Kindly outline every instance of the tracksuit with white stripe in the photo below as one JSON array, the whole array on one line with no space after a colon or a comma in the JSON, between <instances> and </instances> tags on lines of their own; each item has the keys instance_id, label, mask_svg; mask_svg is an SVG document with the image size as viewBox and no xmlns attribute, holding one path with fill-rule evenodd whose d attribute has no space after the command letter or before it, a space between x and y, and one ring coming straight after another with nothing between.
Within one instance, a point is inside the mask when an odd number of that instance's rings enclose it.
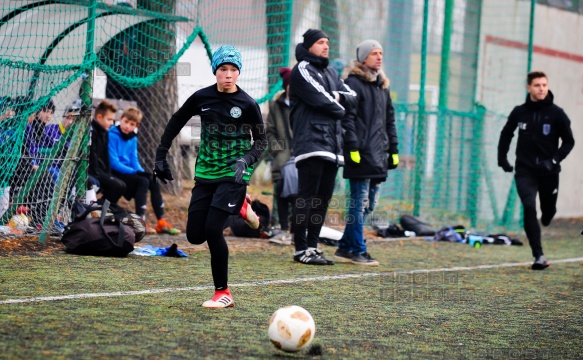
<instances>
[{"instance_id":1,"label":"tracksuit with white stripe","mask_svg":"<svg viewBox=\"0 0 583 360\"><path fill-rule=\"evenodd\" d=\"M317 56L305 49L300 42L296 48L296 58L298 62L292 70L290 80L290 100L291 104L290 121L294 135L292 149L298 171L298 196L294 209L293 223L294 229L294 241L297 252L311 248L316 248L319 235L333 191L338 167L344 165L344 158L342 154L342 130L341 121L345 114L346 108L356 106L356 94L342 80L334 69L328 67L329 59ZM340 95L340 101L335 101L336 94Z\"/></svg>"}]
</instances>

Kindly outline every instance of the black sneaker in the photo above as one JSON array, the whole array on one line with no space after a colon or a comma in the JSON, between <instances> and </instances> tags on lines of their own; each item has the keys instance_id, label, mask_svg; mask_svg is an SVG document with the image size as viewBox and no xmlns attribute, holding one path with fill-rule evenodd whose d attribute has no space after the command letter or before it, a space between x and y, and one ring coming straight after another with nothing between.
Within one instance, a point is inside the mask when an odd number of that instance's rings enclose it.
<instances>
[{"instance_id":1,"label":"black sneaker","mask_svg":"<svg viewBox=\"0 0 583 360\"><path fill-rule=\"evenodd\" d=\"M327 265L334 265L334 261L330 260L326 258L325 257L323 251L319 250L321 249L318 249L314 250L316 253L318 255L327 262Z\"/></svg>"},{"instance_id":2,"label":"black sneaker","mask_svg":"<svg viewBox=\"0 0 583 360\"><path fill-rule=\"evenodd\" d=\"M351 260L353 264L369 266L379 266L379 262L375 260L366 252L358 255L354 255Z\"/></svg>"},{"instance_id":3,"label":"black sneaker","mask_svg":"<svg viewBox=\"0 0 583 360\"><path fill-rule=\"evenodd\" d=\"M337 249L334 254L334 256L335 260L339 262L348 263L352 262L353 254L350 252L346 252L342 251L339 249Z\"/></svg>"},{"instance_id":4,"label":"black sneaker","mask_svg":"<svg viewBox=\"0 0 583 360\"><path fill-rule=\"evenodd\" d=\"M299 262L304 264L315 265L328 265L328 260L324 258L323 258L314 251L312 250L306 250L298 255L294 255L294 261Z\"/></svg>"},{"instance_id":5,"label":"black sneaker","mask_svg":"<svg viewBox=\"0 0 583 360\"><path fill-rule=\"evenodd\" d=\"M545 257L541 255L542 256L537 257L531 268L533 270L543 270L547 268L550 264L546 259Z\"/></svg>"}]
</instances>

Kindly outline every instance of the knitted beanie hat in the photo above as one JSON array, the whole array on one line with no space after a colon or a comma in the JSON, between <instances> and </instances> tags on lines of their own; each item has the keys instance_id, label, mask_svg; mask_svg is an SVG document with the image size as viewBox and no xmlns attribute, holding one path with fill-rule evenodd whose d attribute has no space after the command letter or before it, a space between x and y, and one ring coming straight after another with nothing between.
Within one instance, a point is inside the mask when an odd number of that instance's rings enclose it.
<instances>
[{"instance_id":1,"label":"knitted beanie hat","mask_svg":"<svg viewBox=\"0 0 583 360\"><path fill-rule=\"evenodd\" d=\"M216 50L213 55L211 65L213 74L216 74L216 70L223 64L228 63L236 66L240 73L242 66L242 58L240 53L234 46L230 45L223 45Z\"/></svg>"},{"instance_id":2,"label":"knitted beanie hat","mask_svg":"<svg viewBox=\"0 0 583 360\"><path fill-rule=\"evenodd\" d=\"M303 35L304 40L303 43L303 47L306 49L310 49L311 46L321 38L325 38L329 39L329 36L324 32L320 30L316 29L308 29Z\"/></svg>"},{"instance_id":3,"label":"knitted beanie hat","mask_svg":"<svg viewBox=\"0 0 583 360\"><path fill-rule=\"evenodd\" d=\"M361 63L363 63L371 52L376 49L378 49L382 50L382 46L381 45L378 41L374 40L365 40L358 45L356 49L356 53L357 61Z\"/></svg>"},{"instance_id":4,"label":"knitted beanie hat","mask_svg":"<svg viewBox=\"0 0 583 360\"><path fill-rule=\"evenodd\" d=\"M284 67L280 69L280 75L283 81L283 89L286 90L288 85L289 85L291 72L291 69L287 68L288 67Z\"/></svg>"}]
</instances>

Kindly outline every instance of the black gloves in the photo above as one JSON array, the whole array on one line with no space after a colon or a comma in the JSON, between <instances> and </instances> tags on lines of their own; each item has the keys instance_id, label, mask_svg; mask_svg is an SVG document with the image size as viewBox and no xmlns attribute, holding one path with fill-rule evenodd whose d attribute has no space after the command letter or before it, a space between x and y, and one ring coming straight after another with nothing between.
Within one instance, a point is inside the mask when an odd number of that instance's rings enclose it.
<instances>
[{"instance_id":1,"label":"black gloves","mask_svg":"<svg viewBox=\"0 0 583 360\"><path fill-rule=\"evenodd\" d=\"M239 159L234 160L230 160L227 162L227 166L232 164L231 168L236 173L234 174L235 182L243 184L243 175L247 175L251 174L246 170L248 166L246 161L243 157Z\"/></svg>"},{"instance_id":2,"label":"black gloves","mask_svg":"<svg viewBox=\"0 0 583 360\"><path fill-rule=\"evenodd\" d=\"M514 169L512 165L511 166L507 159L502 159L498 161L498 166L502 168L505 172L513 172Z\"/></svg>"},{"instance_id":3,"label":"black gloves","mask_svg":"<svg viewBox=\"0 0 583 360\"><path fill-rule=\"evenodd\" d=\"M162 147L158 147L156 154L153 173L153 177L154 181L158 178L165 184L167 184L167 180L170 181L174 180L168 163L166 159L168 149Z\"/></svg>"}]
</instances>

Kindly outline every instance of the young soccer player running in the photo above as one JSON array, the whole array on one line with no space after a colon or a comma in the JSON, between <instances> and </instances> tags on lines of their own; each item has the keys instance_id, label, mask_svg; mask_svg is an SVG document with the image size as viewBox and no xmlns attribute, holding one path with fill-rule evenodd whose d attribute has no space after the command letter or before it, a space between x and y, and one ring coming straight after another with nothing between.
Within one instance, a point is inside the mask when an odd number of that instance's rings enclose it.
<instances>
[{"instance_id":1,"label":"young soccer player running","mask_svg":"<svg viewBox=\"0 0 583 360\"><path fill-rule=\"evenodd\" d=\"M264 126L259 107L253 98L236 85L242 66L241 53L234 47L227 44L217 49L212 58L212 70L216 77L217 83L196 91L170 119L163 134L156 153L154 175L164 181L173 179L166 157L172 141L192 116L199 115L201 119L201 141L195 168L195 182L188 211L186 233L189 243L201 244L207 241L211 256L211 267L215 289L215 295L201 306L209 308L234 307L234 301L228 286L228 264L229 250L223 234L223 230L228 217L249 206L246 200L246 187L253 171L253 164L257 162L266 145Z\"/></svg>"}]
</instances>

